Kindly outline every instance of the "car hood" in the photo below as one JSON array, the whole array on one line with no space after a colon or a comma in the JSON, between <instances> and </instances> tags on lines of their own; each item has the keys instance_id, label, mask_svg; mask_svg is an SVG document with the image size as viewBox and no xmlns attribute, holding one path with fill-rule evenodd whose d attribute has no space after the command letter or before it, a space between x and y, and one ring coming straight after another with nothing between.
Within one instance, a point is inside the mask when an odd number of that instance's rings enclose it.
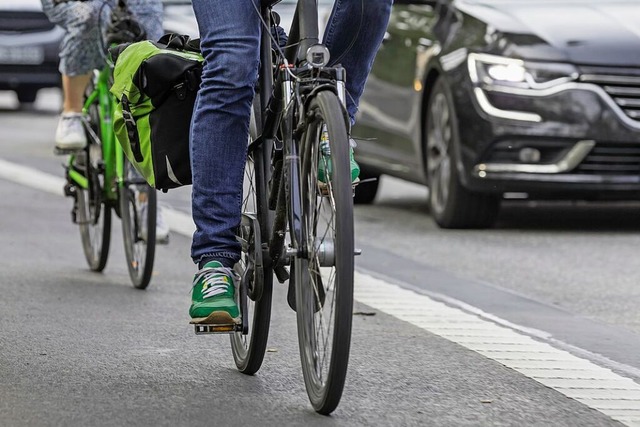
<instances>
[{"instance_id":1,"label":"car hood","mask_svg":"<svg viewBox=\"0 0 640 427\"><path fill-rule=\"evenodd\" d=\"M0 10L10 10L33 11L42 11L42 5L40 0L0 0Z\"/></svg>"},{"instance_id":2,"label":"car hood","mask_svg":"<svg viewBox=\"0 0 640 427\"><path fill-rule=\"evenodd\" d=\"M458 2L459 9L465 13L486 23L488 36L495 31L496 46L502 46L506 54L527 59L539 60L568 61L576 64L640 66L640 8L637 0L490 0L467 1Z\"/></svg>"}]
</instances>

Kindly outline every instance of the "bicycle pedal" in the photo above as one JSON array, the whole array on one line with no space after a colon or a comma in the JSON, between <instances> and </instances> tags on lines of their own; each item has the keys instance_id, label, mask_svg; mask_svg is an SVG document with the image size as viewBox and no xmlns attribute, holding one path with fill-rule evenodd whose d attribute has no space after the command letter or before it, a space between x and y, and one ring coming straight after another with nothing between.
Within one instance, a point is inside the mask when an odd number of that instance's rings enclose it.
<instances>
[{"instance_id":1,"label":"bicycle pedal","mask_svg":"<svg viewBox=\"0 0 640 427\"><path fill-rule=\"evenodd\" d=\"M200 318L193 318L190 323L195 325L195 335L206 334L215 334L241 332L242 330L242 323L239 318L232 318L227 312L219 311L214 311L209 316Z\"/></svg>"},{"instance_id":2,"label":"bicycle pedal","mask_svg":"<svg viewBox=\"0 0 640 427\"><path fill-rule=\"evenodd\" d=\"M77 191L76 186L68 183L66 183L63 188L64 195L68 197L77 197Z\"/></svg>"},{"instance_id":3,"label":"bicycle pedal","mask_svg":"<svg viewBox=\"0 0 640 427\"><path fill-rule=\"evenodd\" d=\"M321 195L325 197L329 195L329 186L325 183L321 181L318 181L318 188L320 191ZM355 190L358 185L364 182L368 182L369 180L362 181L358 178L356 178L352 183L352 189L355 195Z\"/></svg>"},{"instance_id":4,"label":"bicycle pedal","mask_svg":"<svg viewBox=\"0 0 640 427\"><path fill-rule=\"evenodd\" d=\"M84 147L80 148L72 149L66 149L55 147L54 148L54 154L57 155L68 155L80 153L84 151Z\"/></svg>"},{"instance_id":5,"label":"bicycle pedal","mask_svg":"<svg viewBox=\"0 0 640 427\"><path fill-rule=\"evenodd\" d=\"M369 178L360 180L359 178L353 183L355 187L356 186L362 184L364 184L378 181L378 178Z\"/></svg>"},{"instance_id":6,"label":"bicycle pedal","mask_svg":"<svg viewBox=\"0 0 640 427\"><path fill-rule=\"evenodd\" d=\"M329 195L329 188L326 182L318 181L318 188L319 190L321 195L325 197Z\"/></svg>"},{"instance_id":7,"label":"bicycle pedal","mask_svg":"<svg viewBox=\"0 0 640 427\"><path fill-rule=\"evenodd\" d=\"M242 332L242 324L195 324L195 335L216 334L229 334L237 332Z\"/></svg>"}]
</instances>

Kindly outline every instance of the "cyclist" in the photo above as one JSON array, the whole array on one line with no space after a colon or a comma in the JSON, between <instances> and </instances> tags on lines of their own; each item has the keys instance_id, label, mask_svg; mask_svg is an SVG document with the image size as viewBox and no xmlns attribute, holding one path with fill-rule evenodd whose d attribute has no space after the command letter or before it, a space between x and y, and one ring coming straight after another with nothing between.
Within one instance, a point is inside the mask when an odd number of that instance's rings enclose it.
<instances>
[{"instance_id":1,"label":"cyclist","mask_svg":"<svg viewBox=\"0 0 640 427\"><path fill-rule=\"evenodd\" d=\"M192 242L191 257L200 270L194 275L190 313L193 323L208 323L227 324L240 322L239 311L234 299L234 274L231 267L240 259L240 246L235 237L235 231L241 220L241 204L250 112L258 72L260 20L257 10L261 0L192 0L200 32L202 53L205 59L201 85L194 111L191 127L191 155L193 180L192 197L192 213L196 228ZM331 52L331 65L341 63L347 71L347 109L353 125L357 106L374 58L385 33L393 0L336 0L324 37L324 42ZM358 165L352 160L352 177L358 173Z\"/></svg>"},{"instance_id":2,"label":"cyclist","mask_svg":"<svg viewBox=\"0 0 640 427\"><path fill-rule=\"evenodd\" d=\"M55 146L63 152L81 149L87 145L87 139L82 122L82 112L85 90L91 78L93 70L104 67L102 36L99 31L106 29L101 23L109 22L108 14L116 0L41 0L44 12L52 23L57 24L66 31L61 44L59 69L62 75L63 97L63 111L58 123L55 135ZM127 4L146 32L149 39L156 40L163 35L162 23L163 9L162 0L127 0ZM169 229L158 209L156 232L157 243L167 243L169 236Z\"/></svg>"}]
</instances>

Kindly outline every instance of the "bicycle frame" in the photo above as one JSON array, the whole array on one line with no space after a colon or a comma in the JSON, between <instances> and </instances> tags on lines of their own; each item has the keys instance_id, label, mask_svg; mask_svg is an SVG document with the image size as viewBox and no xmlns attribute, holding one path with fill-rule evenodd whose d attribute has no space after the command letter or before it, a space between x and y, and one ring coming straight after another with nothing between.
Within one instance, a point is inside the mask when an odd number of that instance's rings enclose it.
<instances>
[{"instance_id":1,"label":"bicycle frame","mask_svg":"<svg viewBox=\"0 0 640 427\"><path fill-rule=\"evenodd\" d=\"M271 44L271 7L276 1L268 0L263 5L261 15L266 24L261 36L259 96L254 101L253 110L257 132L248 147L255 175L246 177L256 183L257 221L251 210L243 214L243 233L249 238L242 243L254 241L254 247L243 248L246 264L244 272L253 275L259 266L268 274L274 273L281 284L289 279L287 301L296 312L299 346L303 375L308 396L316 412L327 415L335 409L342 395L349 355L353 307L354 230L348 135L349 121L345 106L345 71L339 66L330 66L329 49L319 44L317 0L299 0L285 53L278 54L274 68ZM272 277L269 277L268 299L254 298L254 332L244 343L232 338L236 365L242 370L248 366L252 374L262 361L268 330ZM258 278L242 281L241 302L247 301L249 288L254 294L264 291ZM328 164L334 166L333 171L320 178L321 163L328 172ZM247 305L240 304L244 322ZM248 332L246 322L241 332ZM286 265L291 265L291 278Z\"/></svg>"},{"instance_id":2,"label":"bicycle frame","mask_svg":"<svg viewBox=\"0 0 640 427\"><path fill-rule=\"evenodd\" d=\"M282 99L284 91L287 96L291 91L285 92L282 86L285 81L274 82L273 79L271 50L272 46L270 33L263 29L261 40L261 54L260 85L262 89L260 103L263 111L267 110L263 116L263 125L266 136L274 137L280 117L278 109L274 110L272 104L288 105L291 99ZM303 62L308 48L319 43L317 5L316 0L299 0L295 12L289 37L289 45L285 50L284 54L289 64L297 65ZM262 10L262 17L267 26L271 27L271 6L278 1L269 0ZM284 75L283 80L290 76ZM304 33L299 33L302 27ZM275 83L275 93L273 91Z\"/></svg>"},{"instance_id":3,"label":"bicycle frame","mask_svg":"<svg viewBox=\"0 0 640 427\"><path fill-rule=\"evenodd\" d=\"M94 143L99 140L102 152L105 181L103 197L105 201L116 202L118 195L118 186L122 185L124 172L124 153L121 146L116 141L113 126L113 97L109 91L109 80L111 71L108 65L93 75L95 85L94 90L88 95L83 108L83 115L87 115L91 105L98 103L100 138L94 134L92 129L85 123ZM77 185L84 189L88 189L89 185L87 179L73 168L69 167L68 172L69 178ZM76 158L74 154L69 161L70 167Z\"/></svg>"},{"instance_id":4,"label":"bicycle frame","mask_svg":"<svg viewBox=\"0 0 640 427\"><path fill-rule=\"evenodd\" d=\"M295 107L301 105L299 92L300 84L292 79L292 74L310 72L310 67L296 68L307 60L307 52L311 47L319 44L317 0L299 0L297 6L289 36L289 41L284 53L287 63L281 65L274 82L272 55L272 44L270 33L263 29L261 39L260 97L259 102L262 120L257 123L259 137L250 144L249 150L264 149L262 158L264 165L260 165L268 179L271 165L270 157L272 148L278 141L278 129L282 128L283 141L282 146L276 147L285 153L282 168L286 168L288 183L279 177L269 196L271 209L275 206L275 215L270 224L262 226L262 236L269 241L269 249L263 258L271 263L280 282L286 281L288 275L283 267L289 256L295 254L305 256L307 244L301 219L302 205L300 189L300 177L299 138L302 133L300 123L304 123L304 117L299 117L296 124ZM335 86L325 85L321 87L334 90L344 105L346 92L344 88L345 74L341 67L328 67L323 72L329 72L336 82ZM270 29L271 23L271 6L278 1L268 0L263 5L261 13L263 20ZM287 218L290 225L292 252L283 253ZM289 188L289 200L284 199L284 186ZM274 174L282 173L276 170Z\"/></svg>"}]
</instances>

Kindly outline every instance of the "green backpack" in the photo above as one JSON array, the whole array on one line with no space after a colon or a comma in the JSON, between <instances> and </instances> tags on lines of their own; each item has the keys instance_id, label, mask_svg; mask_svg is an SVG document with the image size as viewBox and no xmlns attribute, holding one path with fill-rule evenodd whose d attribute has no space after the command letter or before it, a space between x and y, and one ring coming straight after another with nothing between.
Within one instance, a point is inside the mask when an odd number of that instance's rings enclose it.
<instances>
[{"instance_id":1,"label":"green backpack","mask_svg":"<svg viewBox=\"0 0 640 427\"><path fill-rule=\"evenodd\" d=\"M152 187L163 191L192 183L189 146L189 132L192 114L201 78L203 58L200 53L198 40L191 40L186 36L168 34L157 42L145 41L120 45L109 50L115 64L113 75L114 81L110 91L116 99L113 121L115 134L128 159Z\"/></svg>"}]
</instances>

